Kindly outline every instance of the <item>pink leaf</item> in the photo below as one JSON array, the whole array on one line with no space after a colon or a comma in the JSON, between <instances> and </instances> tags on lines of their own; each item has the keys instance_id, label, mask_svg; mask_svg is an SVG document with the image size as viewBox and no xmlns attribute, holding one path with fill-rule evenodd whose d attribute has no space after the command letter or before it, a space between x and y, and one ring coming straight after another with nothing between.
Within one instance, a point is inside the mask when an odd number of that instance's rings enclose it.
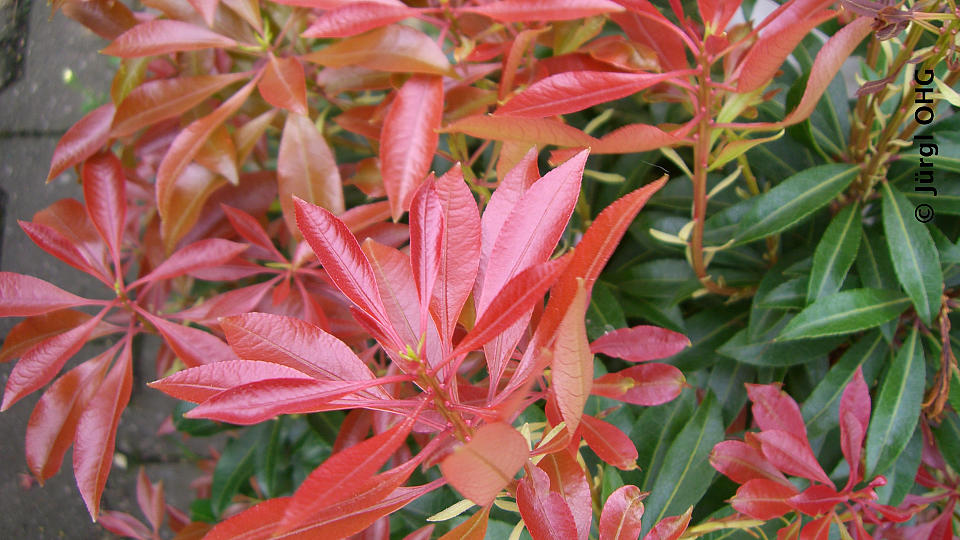
<instances>
[{"instance_id":1,"label":"pink leaf","mask_svg":"<svg viewBox=\"0 0 960 540\"><path fill-rule=\"evenodd\" d=\"M469 442L458 448L441 462L440 467L444 477L456 490L476 504L483 506L490 504L498 493L509 483L528 457L527 444L523 436L507 423L494 423L485 425L476 431Z\"/></svg>"},{"instance_id":2,"label":"pink leaf","mask_svg":"<svg viewBox=\"0 0 960 540\"><path fill-rule=\"evenodd\" d=\"M780 430L790 433L796 438L809 446L805 424L798 405L787 393L781 390L779 384L745 384L748 396L753 403L752 412L757 423L762 430Z\"/></svg>"},{"instance_id":3,"label":"pink leaf","mask_svg":"<svg viewBox=\"0 0 960 540\"><path fill-rule=\"evenodd\" d=\"M460 119L441 129L441 133L463 133L477 138L507 141L520 141L543 145L553 145L569 147L588 147L597 143L596 139L578 129L551 118L532 118L486 115L476 115Z\"/></svg>"},{"instance_id":4,"label":"pink leaf","mask_svg":"<svg viewBox=\"0 0 960 540\"><path fill-rule=\"evenodd\" d=\"M744 442L731 440L718 443L712 450L709 458L712 466L720 472L738 484L744 484L752 479L762 478L778 482L785 485L790 483L780 471L771 465L763 455L755 448Z\"/></svg>"},{"instance_id":5,"label":"pink leaf","mask_svg":"<svg viewBox=\"0 0 960 540\"><path fill-rule=\"evenodd\" d=\"M593 383L593 356L590 352L584 322L587 306L587 293L581 280L576 294L567 311L557 328L557 336L552 351L552 383L562 417L571 433L576 430Z\"/></svg>"},{"instance_id":6,"label":"pink leaf","mask_svg":"<svg viewBox=\"0 0 960 540\"><path fill-rule=\"evenodd\" d=\"M789 503L797 510L810 516L814 516L826 514L833 510L837 505L848 500L849 495L839 493L831 487L823 485L813 485L806 489L802 492L793 496L789 499Z\"/></svg>"},{"instance_id":7,"label":"pink leaf","mask_svg":"<svg viewBox=\"0 0 960 540\"><path fill-rule=\"evenodd\" d=\"M0 317L19 316L33 316L74 306L89 305L97 302L74 295L43 280L31 276L9 272L0 272Z\"/></svg>"},{"instance_id":8,"label":"pink leaf","mask_svg":"<svg viewBox=\"0 0 960 540\"><path fill-rule=\"evenodd\" d=\"M134 287L141 284L169 279L193 272L197 270L215 267L225 264L233 259L247 248L247 244L242 244L218 238L208 238L188 245L178 250L154 269L147 275L139 279L129 286Z\"/></svg>"},{"instance_id":9,"label":"pink leaf","mask_svg":"<svg viewBox=\"0 0 960 540\"><path fill-rule=\"evenodd\" d=\"M633 470L638 468L636 463L638 452L632 440L621 430L617 426L585 414L582 418L582 437L587 444L601 460L621 470Z\"/></svg>"},{"instance_id":10,"label":"pink leaf","mask_svg":"<svg viewBox=\"0 0 960 540\"><path fill-rule=\"evenodd\" d=\"M70 167L82 162L105 146L109 138L111 123L114 117L115 108L113 104L106 104L90 112L68 130L58 142L53 154L47 180L48 182Z\"/></svg>"},{"instance_id":11,"label":"pink leaf","mask_svg":"<svg viewBox=\"0 0 960 540\"><path fill-rule=\"evenodd\" d=\"M322 134L308 117L297 114L288 114L280 143L277 165L278 194L285 219L291 232L297 231L293 196L322 207L337 215L342 214L344 210L343 187L333 153Z\"/></svg>"},{"instance_id":12,"label":"pink leaf","mask_svg":"<svg viewBox=\"0 0 960 540\"><path fill-rule=\"evenodd\" d=\"M679 516L673 516L665 518L655 525L644 538L644 540L677 540L683 534L687 527L691 518L692 510L691 506L685 513Z\"/></svg>"},{"instance_id":13,"label":"pink leaf","mask_svg":"<svg viewBox=\"0 0 960 540\"><path fill-rule=\"evenodd\" d=\"M636 485L625 485L616 490L607 498L601 513L599 525L600 540L637 540L642 530L641 520L644 510L642 502L645 496Z\"/></svg>"},{"instance_id":14,"label":"pink leaf","mask_svg":"<svg viewBox=\"0 0 960 540\"><path fill-rule=\"evenodd\" d=\"M420 312L420 328L425 328L429 316L430 304L434 291L434 287L439 274L445 231L444 213L442 204L436 189L435 182L431 180L422 184L413 197L410 210L410 246L411 266L419 298Z\"/></svg>"},{"instance_id":15,"label":"pink leaf","mask_svg":"<svg viewBox=\"0 0 960 540\"><path fill-rule=\"evenodd\" d=\"M162 524L166 513L165 506L163 485L162 480L156 484L152 484L149 480L142 465L137 478L137 498L138 504L150 523L154 531L158 531Z\"/></svg>"},{"instance_id":16,"label":"pink leaf","mask_svg":"<svg viewBox=\"0 0 960 540\"><path fill-rule=\"evenodd\" d=\"M762 478L756 478L748 481L739 488L736 495L731 501L734 509L755 519L768 520L779 517L793 510L792 505L787 501L797 493L794 486Z\"/></svg>"},{"instance_id":17,"label":"pink leaf","mask_svg":"<svg viewBox=\"0 0 960 540\"><path fill-rule=\"evenodd\" d=\"M817 461L808 442L799 438L792 432L777 430L766 430L755 435L761 443L761 450L768 461L783 472L823 483L835 487Z\"/></svg>"},{"instance_id":18,"label":"pink leaf","mask_svg":"<svg viewBox=\"0 0 960 540\"><path fill-rule=\"evenodd\" d=\"M862 479L862 475L860 459L862 451L863 438L866 434L870 418L871 400L868 387L863 377L861 368L858 366L853 378L846 387L841 398L839 409L839 416L841 436L841 448L850 468L850 476L848 482L848 487L852 487Z\"/></svg>"},{"instance_id":19,"label":"pink leaf","mask_svg":"<svg viewBox=\"0 0 960 540\"><path fill-rule=\"evenodd\" d=\"M527 469L528 475L522 478L517 488L517 493L516 497L521 516L533 540L551 540L557 538L571 539L578 538L578 531L571 511L565 500L557 493L550 490L550 482L546 473L539 468L531 467Z\"/></svg>"},{"instance_id":20,"label":"pink leaf","mask_svg":"<svg viewBox=\"0 0 960 540\"><path fill-rule=\"evenodd\" d=\"M304 69L299 59L291 57L279 58L270 53L263 77L258 85L258 89L264 100L275 107L289 110L297 115L304 116L308 115Z\"/></svg>"},{"instance_id":21,"label":"pink leaf","mask_svg":"<svg viewBox=\"0 0 960 540\"><path fill-rule=\"evenodd\" d=\"M188 368L206 364L230 360L236 360L236 356L226 344L211 333L195 328L174 323L143 310L137 311L158 329L165 342L184 363Z\"/></svg>"},{"instance_id":22,"label":"pink leaf","mask_svg":"<svg viewBox=\"0 0 960 540\"><path fill-rule=\"evenodd\" d=\"M590 531L593 512L591 491L584 471L577 459L567 452L559 452L546 455L539 463L537 467L547 473L550 481L550 490L560 495L570 510L576 524L577 536L580 540L586 540Z\"/></svg>"},{"instance_id":23,"label":"pink leaf","mask_svg":"<svg viewBox=\"0 0 960 540\"><path fill-rule=\"evenodd\" d=\"M645 152L663 147L674 146L684 142L679 136L664 131L658 127L646 124L629 124L613 131L600 138L599 142L591 147L591 153L596 154L615 154Z\"/></svg>"},{"instance_id":24,"label":"pink leaf","mask_svg":"<svg viewBox=\"0 0 960 540\"><path fill-rule=\"evenodd\" d=\"M636 366L602 376L594 381L591 393L626 402L646 406L654 406L668 402L679 396L685 385L685 379L681 371L673 366L660 363L651 363Z\"/></svg>"},{"instance_id":25,"label":"pink leaf","mask_svg":"<svg viewBox=\"0 0 960 540\"><path fill-rule=\"evenodd\" d=\"M443 91L442 80L439 76L416 75L407 80L398 92L384 121L381 135L380 158L383 181L391 206L393 216L396 221L409 208L413 194L429 171L438 142L438 134L443 108Z\"/></svg>"},{"instance_id":26,"label":"pink leaf","mask_svg":"<svg viewBox=\"0 0 960 540\"><path fill-rule=\"evenodd\" d=\"M313 380L310 376L290 367L274 363L251 360L228 360L198 366L180 371L162 379L149 383L150 387L163 392L174 398L195 403L200 403L228 389L254 382L272 379L291 379L300 378Z\"/></svg>"},{"instance_id":27,"label":"pink leaf","mask_svg":"<svg viewBox=\"0 0 960 540\"><path fill-rule=\"evenodd\" d=\"M317 18L306 31L300 34L304 37L313 38L325 38L348 37L381 27L417 15L418 11L403 5L385 5L381 3L365 1L354 1L326 12Z\"/></svg>"},{"instance_id":28,"label":"pink leaf","mask_svg":"<svg viewBox=\"0 0 960 540\"><path fill-rule=\"evenodd\" d=\"M607 0L505 0L476 7L460 8L464 11L485 15L500 22L530 22L572 20L608 13L623 11L623 7L614 2Z\"/></svg>"},{"instance_id":29,"label":"pink leaf","mask_svg":"<svg viewBox=\"0 0 960 540\"><path fill-rule=\"evenodd\" d=\"M115 264L119 265L120 261L119 251L121 247L126 215L125 177L119 159L111 152L103 152L87 159L84 163L81 176L83 184L84 198L91 221L100 233L112 253Z\"/></svg>"},{"instance_id":30,"label":"pink leaf","mask_svg":"<svg viewBox=\"0 0 960 540\"><path fill-rule=\"evenodd\" d=\"M120 35L109 45L101 51L102 53L123 58L132 58L212 48L231 48L238 45L237 41L197 25L175 20L156 19L141 23Z\"/></svg>"},{"instance_id":31,"label":"pink leaf","mask_svg":"<svg viewBox=\"0 0 960 540\"><path fill-rule=\"evenodd\" d=\"M605 334L591 343L591 352L595 354L601 354L633 362L643 362L666 358L678 353L691 344L689 339L679 333L655 326L637 326L632 328L619 329Z\"/></svg>"}]
</instances>

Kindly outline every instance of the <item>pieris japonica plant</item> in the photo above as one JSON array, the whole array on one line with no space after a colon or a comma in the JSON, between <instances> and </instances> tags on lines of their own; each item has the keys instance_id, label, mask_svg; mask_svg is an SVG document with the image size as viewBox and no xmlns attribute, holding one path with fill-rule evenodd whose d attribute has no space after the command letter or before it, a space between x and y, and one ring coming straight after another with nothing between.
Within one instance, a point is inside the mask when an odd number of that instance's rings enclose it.
<instances>
[{"instance_id":1,"label":"pieris japonica plant","mask_svg":"<svg viewBox=\"0 0 960 540\"><path fill-rule=\"evenodd\" d=\"M102 299L83 298L32 276L0 272L0 316L25 317L4 340L0 361L18 360L7 377L2 409L45 387L25 433L27 468L41 483L57 472L71 446L77 486L91 516L113 532L136 538L162 538L165 523L181 538L637 539L722 538L950 538L957 524L960 424L953 324L960 264L957 162L958 11L952 0L890 2L798 0L769 3L707 0L143 0L143 13L111 0L63 0L54 6L109 41L101 52L121 59L108 101L67 131L54 152L48 180L75 169L84 200L63 199L19 225L40 248L105 285ZM148 336L162 342L149 388L179 399L171 424L184 437L229 433L225 446L208 457L189 513L164 505L163 487L140 475L137 496L147 521L100 508L121 416L131 396L133 345ZM106 352L86 354L91 340L107 340ZM846 89L843 65L859 87Z\"/></svg>"}]
</instances>

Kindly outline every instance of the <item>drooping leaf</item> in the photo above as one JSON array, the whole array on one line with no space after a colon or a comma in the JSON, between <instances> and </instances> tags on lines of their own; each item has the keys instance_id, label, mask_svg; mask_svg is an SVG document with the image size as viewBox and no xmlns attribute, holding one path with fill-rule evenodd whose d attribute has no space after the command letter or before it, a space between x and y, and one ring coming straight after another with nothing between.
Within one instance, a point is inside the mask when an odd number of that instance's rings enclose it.
<instances>
[{"instance_id":1,"label":"drooping leaf","mask_svg":"<svg viewBox=\"0 0 960 540\"><path fill-rule=\"evenodd\" d=\"M411 27L400 25L390 25L344 39L324 48L300 57L304 60L330 67L339 67L357 65L372 69L393 72L408 72L440 75L447 74L451 68L448 60L436 42L425 34Z\"/></svg>"},{"instance_id":2,"label":"drooping leaf","mask_svg":"<svg viewBox=\"0 0 960 540\"><path fill-rule=\"evenodd\" d=\"M881 384L879 394L875 402L870 424L866 434L865 469L864 478L871 478L885 473L893 464L909 442L918 421L926 378L924 352L918 336L918 329L914 327L898 351Z\"/></svg>"},{"instance_id":3,"label":"drooping leaf","mask_svg":"<svg viewBox=\"0 0 960 540\"><path fill-rule=\"evenodd\" d=\"M109 45L100 52L123 58L131 58L197 50L209 48L232 48L238 45L235 40L203 27L182 21L165 19L156 19L141 23L120 35Z\"/></svg>"},{"instance_id":4,"label":"drooping leaf","mask_svg":"<svg viewBox=\"0 0 960 540\"><path fill-rule=\"evenodd\" d=\"M95 520L99 513L101 495L105 486L113 460L116 433L121 414L128 404L132 388L132 359L129 340L127 341L110 371L95 394L90 400L79 419L74 440L73 467L79 490L91 517Z\"/></svg>"},{"instance_id":5,"label":"drooping leaf","mask_svg":"<svg viewBox=\"0 0 960 540\"><path fill-rule=\"evenodd\" d=\"M856 176L859 170L858 166L845 164L826 164L807 169L788 178L765 194L758 196L753 206L740 221L735 239L739 243L750 242L779 232L799 222L831 201L849 185Z\"/></svg>"},{"instance_id":6,"label":"drooping leaf","mask_svg":"<svg viewBox=\"0 0 960 540\"><path fill-rule=\"evenodd\" d=\"M58 142L51 159L51 166L46 179L48 183L67 169L82 162L105 146L110 134L110 125L114 118L115 108L111 103L97 108L90 112L68 130Z\"/></svg>"},{"instance_id":7,"label":"drooping leaf","mask_svg":"<svg viewBox=\"0 0 960 540\"><path fill-rule=\"evenodd\" d=\"M678 353L691 344L690 340L681 334L659 327L642 325L631 328L620 329L609 332L592 342L590 346L591 352L595 354L603 354L633 362L642 362L666 358Z\"/></svg>"},{"instance_id":8,"label":"drooping leaf","mask_svg":"<svg viewBox=\"0 0 960 540\"><path fill-rule=\"evenodd\" d=\"M113 136L121 137L130 135L140 129L150 126L168 118L176 117L189 110L232 83L248 78L250 74L242 73L226 73L228 74L205 75L152 80L134 88L118 106L116 113L113 117L110 132Z\"/></svg>"},{"instance_id":9,"label":"drooping leaf","mask_svg":"<svg viewBox=\"0 0 960 540\"><path fill-rule=\"evenodd\" d=\"M839 334L845 334L874 327L893 319L903 312L909 306L909 299L898 292L874 289L855 289L838 292L822 298L802 311L784 327L777 339L786 340L820 337Z\"/></svg>"},{"instance_id":10,"label":"drooping leaf","mask_svg":"<svg viewBox=\"0 0 960 540\"><path fill-rule=\"evenodd\" d=\"M301 35L310 38L345 38L397 22L417 15L418 11L403 5L395 5L364 1L347 3L324 13L315 20Z\"/></svg>"},{"instance_id":11,"label":"drooping leaf","mask_svg":"<svg viewBox=\"0 0 960 540\"><path fill-rule=\"evenodd\" d=\"M882 207L883 227L894 268L899 282L910 297L919 316L925 324L930 325L940 310L943 278L938 251L925 225L917 221L913 212L909 212L912 206L903 194L885 182L882 185L883 202Z\"/></svg>"},{"instance_id":12,"label":"drooping leaf","mask_svg":"<svg viewBox=\"0 0 960 540\"><path fill-rule=\"evenodd\" d=\"M838 291L857 255L862 234L862 227L859 202L846 207L834 217L817 246L813 256L813 266L810 276L807 294L807 305Z\"/></svg>"},{"instance_id":13,"label":"drooping leaf","mask_svg":"<svg viewBox=\"0 0 960 540\"><path fill-rule=\"evenodd\" d=\"M398 92L384 121L381 134L380 157L383 181L391 206L393 216L396 221L409 208L413 195L429 171L438 142L438 134L436 130L440 127L443 108L443 92L442 79L437 76L420 75L409 78Z\"/></svg>"},{"instance_id":14,"label":"drooping leaf","mask_svg":"<svg viewBox=\"0 0 960 540\"><path fill-rule=\"evenodd\" d=\"M125 193L125 179L120 161L112 152L103 152L88 158L84 163L81 174L83 184L84 198L91 221L100 233L110 250L117 265L120 261L120 251L125 223L127 204Z\"/></svg>"},{"instance_id":15,"label":"drooping leaf","mask_svg":"<svg viewBox=\"0 0 960 540\"><path fill-rule=\"evenodd\" d=\"M295 213L294 197L324 208L337 216L345 211L342 182L333 153L320 131L307 116L293 113L287 116L278 152L277 165L278 195L288 229L292 232L298 231Z\"/></svg>"},{"instance_id":16,"label":"drooping leaf","mask_svg":"<svg viewBox=\"0 0 960 540\"><path fill-rule=\"evenodd\" d=\"M637 486L625 485L616 490L607 498L602 510L599 523L600 540L638 540L642 527L641 520L644 510L642 501L645 497Z\"/></svg>"},{"instance_id":17,"label":"drooping leaf","mask_svg":"<svg viewBox=\"0 0 960 540\"><path fill-rule=\"evenodd\" d=\"M441 462L440 467L444 477L456 490L476 504L483 506L491 503L496 495L510 482L526 460L528 455L527 443L523 437L516 429L505 423L494 423L485 425L476 431L470 441L458 448Z\"/></svg>"},{"instance_id":18,"label":"drooping leaf","mask_svg":"<svg viewBox=\"0 0 960 540\"><path fill-rule=\"evenodd\" d=\"M17 324L8 332L0 349L0 363L5 363L18 358L38 344L50 338L75 328L92 317L88 314L72 309L66 309L29 317ZM99 337L113 331L117 328L101 323L90 336Z\"/></svg>"}]
</instances>

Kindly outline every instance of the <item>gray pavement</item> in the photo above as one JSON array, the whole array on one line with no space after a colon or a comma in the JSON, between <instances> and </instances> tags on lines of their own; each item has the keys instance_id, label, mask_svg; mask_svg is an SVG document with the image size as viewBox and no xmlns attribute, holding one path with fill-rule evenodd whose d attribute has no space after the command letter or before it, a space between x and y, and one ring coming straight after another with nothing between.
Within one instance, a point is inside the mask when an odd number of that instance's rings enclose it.
<instances>
[{"instance_id":1,"label":"gray pavement","mask_svg":"<svg viewBox=\"0 0 960 540\"><path fill-rule=\"evenodd\" d=\"M43 278L73 293L99 298L106 294L102 284L37 249L17 225L17 220L30 220L34 213L63 197L81 198L74 171L68 171L49 184L44 184L54 146L63 132L84 115L89 96L107 96L114 69L110 59L96 53L107 43L60 13L48 22L49 8L46 2L34 0L30 9L23 76L0 92L0 187L7 195L0 260L0 270L24 273ZM59 473L43 487L23 485L28 471L24 456L24 432L39 392L0 414L0 454L5 462L0 467L0 539L94 539L114 537L91 522L75 484L69 452ZM154 433L172 409L173 401L143 385L154 378L149 340L136 366L132 400L121 421L114 465L102 502L102 508L125 511L143 520L136 503L135 482L138 465L143 462L152 481L163 479L168 498L183 510L190 500L188 484L196 472L192 464L181 462L176 443L168 436L160 439ZM64 69L71 69L87 93L63 84ZM0 319L0 338L20 319ZM0 385L4 385L14 364L0 364ZM77 360L88 359L96 350L91 348L78 354ZM0 0L1 7L21 0Z\"/></svg>"}]
</instances>

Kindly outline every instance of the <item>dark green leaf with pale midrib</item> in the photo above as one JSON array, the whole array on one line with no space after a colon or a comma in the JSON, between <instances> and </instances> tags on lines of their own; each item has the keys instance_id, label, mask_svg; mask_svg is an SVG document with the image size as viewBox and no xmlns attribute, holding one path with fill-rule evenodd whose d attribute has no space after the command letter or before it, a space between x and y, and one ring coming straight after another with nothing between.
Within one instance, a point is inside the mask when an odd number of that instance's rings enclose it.
<instances>
[{"instance_id":1,"label":"dark green leaf with pale midrib","mask_svg":"<svg viewBox=\"0 0 960 540\"><path fill-rule=\"evenodd\" d=\"M899 292L875 289L855 289L839 292L821 299L799 313L783 330L777 339L782 341L850 333L877 326L895 318L909 306L909 300Z\"/></svg>"}]
</instances>

